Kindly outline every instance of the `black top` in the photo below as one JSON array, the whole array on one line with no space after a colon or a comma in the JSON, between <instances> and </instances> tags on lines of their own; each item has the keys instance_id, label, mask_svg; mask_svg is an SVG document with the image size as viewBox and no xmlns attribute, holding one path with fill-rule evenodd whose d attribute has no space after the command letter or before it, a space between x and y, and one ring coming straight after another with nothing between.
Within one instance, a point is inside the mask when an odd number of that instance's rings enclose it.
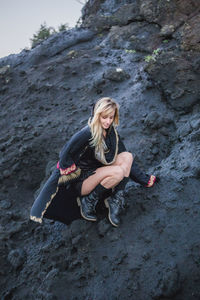
<instances>
[{"instance_id":1,"label":"black top","mask_svg":"<svg viewBox=\"0 0 200 300\"><path fill-rule=\"evenodd\" d=\"M67 168L74 164L82 169L87 170L93 168L97 168L103 166L102 162L96 159L95 154L95 149L90 144L90 140L92 136L91 134L90 127L87 125L82 129L71 137L71 139L66 143L61 152L60 155L59 165L61 169ZM105 139L105 143L108 149L105 153L105 158L108 163L112 161L115 155L116 147L118 147L118 154L126 150L126 149L117 132L112 126L106 131L107 133Z\"/></svg>"}]
</instances>

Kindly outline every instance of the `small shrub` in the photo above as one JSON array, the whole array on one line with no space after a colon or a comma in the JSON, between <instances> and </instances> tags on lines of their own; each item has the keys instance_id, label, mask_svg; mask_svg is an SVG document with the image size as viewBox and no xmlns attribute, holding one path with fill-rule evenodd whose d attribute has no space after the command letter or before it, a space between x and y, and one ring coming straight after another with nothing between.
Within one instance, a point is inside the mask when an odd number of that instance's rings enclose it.
<instances>
[{"instance_id":1,"label":"small shrub","mask_svg":"<svg viewBox=\"0 0 200 300\"><path fill-rule=\"evenodd\" d=\"M55 29L52 27L47 27L46 23L40 25L40 29L34 34L32 39L30 39L31 41L31 47L33 48L39 44L43 41L48 38L53 34L55 33Z\"/></svg>"},{"instance_id":2,"label":"small shrub","mask_svg":"<svg viewBox=\"0 0 200 300\"><path fill-rule=\"evenodd\" d=\"M153 51L153 55L157 56L161 51L161 50L162 49L158 48Z\"/></svg>"},{"instance_id":3,"label":"small shrub","mask_svg":"<svg viewBox=\"0 0 200 300\"><path fill-rule=\"evenodd\" d=\"M152 61L156 61L157 56L161 53L161 49L159 48L158 48L154 50L152 55L149 55L145 56L145 61L148 62Z\"/></svg>"},{"instance_id":4,"label":"small shrub","mask_svg":"<svg viewBox=\"0 0 200 300\"><path fill-rule=\"evenodd\" d=\"M56 31L54 27L48 27L46 23L44 21L44 23L40 25L40 29L34 34L32 39L30 39L31 43L31 48L33 48L35 47L43 41L47 39L52 35L58 32L64 31L69 29L69 27L67 23L66 24L62 24L58 27L58 31Z\"/></svg>"},{"instance_id":5,"label":"small shrub","mask_svg":"<svg viewBox=\"0 0 200 300\"><path fill-rule=\"evenodd\" d=\"M61 24L58 28L59 33L60 32L64 31L69 30L69 26L68 23L64 23L66 24Z\"/></svg>"},{"instance_id":6,"label":"small shrub","mask_svg":"<svg viewBox=\"0 0 200 300\"><path fill-rule=\"evenodd\" d=\"M128 53L132 53L132 54L136 53L136 50L132 49L128 50L130 49L125 49L125 52Z\"/></svg>"},{"instance_id":7,"label":"small shrub","mask_svg":"<svg viewBox=\"0 0 200 300\"><path fill-rule=\"evenodd\" d=\"M153 61L151 60L155 61L156 60L154 56L152 55L149 55L145 56L145 61L148 62Z\"/></svg>"}]
</instances>

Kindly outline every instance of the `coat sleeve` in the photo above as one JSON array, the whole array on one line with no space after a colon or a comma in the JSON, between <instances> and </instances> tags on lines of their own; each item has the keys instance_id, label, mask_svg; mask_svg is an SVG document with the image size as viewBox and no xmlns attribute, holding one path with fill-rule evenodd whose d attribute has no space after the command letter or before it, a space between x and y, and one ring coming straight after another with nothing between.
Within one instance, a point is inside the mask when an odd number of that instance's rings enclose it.
<instances>
[{"instance_id":1,"label":"coat sleeve","mask_svg":"<svg viewBox=\"0 0 200 300\"><path fill-rule=\"evenodd\" d=\"M75 164L74 158L78 159L78 158L80 154L84 149L88 143L90 138L91 138L91 134L89 126L87 126L82 129L73 135L63 148L60 153L58 165L58 167L60 170L60 174L63 175L67 175L77 170L77 168Z\"/></svg>"},{"instance_id":2,"label":"coat sleeve","mask_svg":"<svg viewBox=\"0 0 200 300\"><path fill-rule=\"evenodd\" d=\"M134 181L137 183L138 183L144 186L148 186L147 185L150 179L150 175L146 174L138 165L135 161L135 159L134 159L132 164L130 173L129 177Z\"/></svg>"}]
</instances>

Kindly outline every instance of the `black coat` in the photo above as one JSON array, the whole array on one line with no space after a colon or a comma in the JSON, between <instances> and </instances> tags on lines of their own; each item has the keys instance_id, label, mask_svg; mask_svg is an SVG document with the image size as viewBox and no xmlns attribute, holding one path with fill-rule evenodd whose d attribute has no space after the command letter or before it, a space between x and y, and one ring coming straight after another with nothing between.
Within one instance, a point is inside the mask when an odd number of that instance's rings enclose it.
<instances>
[{"instance_id":1,"label":"black coat","mask_svg":"<svg viewBox=\"0 0 200 300\"><path fill-rule=\"evenodd\" d=\"M70 140L65 145L61 151L57 168L52 174L45 184L32 206L30 216L31 220L42 223L43 216L44 217L60 221L66 224L70 224L74 220L81 217L80 214L79 208L76 201L77 195L76 189L72 183L80 176L81 168L85 168L89 167L95 169L103 165L102 163L95 158L94 152L94 148L90 145L91 133L89 126L88 125L72 136ZM108 130L105 142L110 151L105 156L107 161L109 162L113 159L115 152L118 154L127 150L126 149L116 130L113 127ZM64 174L66 169L67 175Z\"/></svg>"}]
</instances>

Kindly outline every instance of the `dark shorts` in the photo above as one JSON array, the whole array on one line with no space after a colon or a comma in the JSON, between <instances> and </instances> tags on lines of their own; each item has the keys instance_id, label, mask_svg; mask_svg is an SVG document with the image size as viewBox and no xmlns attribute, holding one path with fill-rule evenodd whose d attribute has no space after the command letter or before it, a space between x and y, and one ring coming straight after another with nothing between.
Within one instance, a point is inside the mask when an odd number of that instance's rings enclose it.
<instances>
[{"instance_id":1,"label":"dark shorts","mask_svg":"<svg viewBox=\"0 0 200 300\"><path fill-rule=\"evenodd\" d=\"M83 181L89 177L90 176L94 174L95 174L96 168L92 168L94 169L85 170L81 169L81 175L76 180L74 183L75 188L79 196L81 196L81 192Z\"/></svg>"}]
</instances>

